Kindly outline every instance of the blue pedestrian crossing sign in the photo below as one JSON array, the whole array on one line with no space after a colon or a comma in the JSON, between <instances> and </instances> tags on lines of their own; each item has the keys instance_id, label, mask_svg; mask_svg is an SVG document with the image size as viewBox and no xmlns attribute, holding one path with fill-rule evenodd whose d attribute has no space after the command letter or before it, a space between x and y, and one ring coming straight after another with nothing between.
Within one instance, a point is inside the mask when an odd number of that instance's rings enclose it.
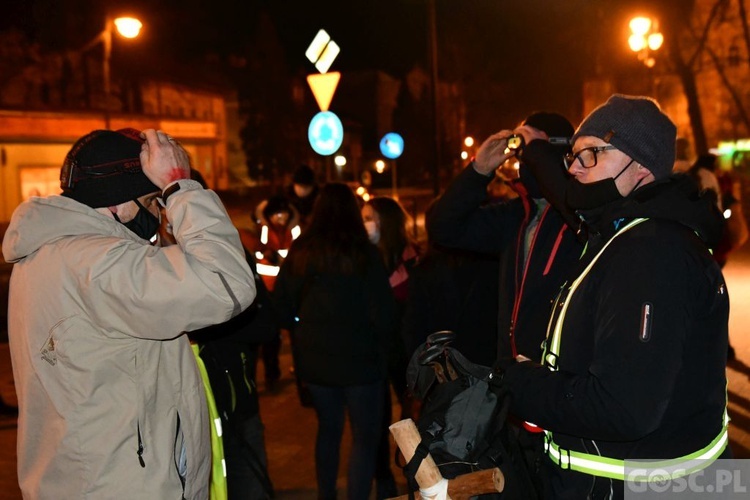
<instances>
[{"instance_id":1,"label":"blue pedestrian crossing sign","mask_svg":"<svg viewBox=\"0 0 750 500\"><path fill-rule=\"evenodd\" d=\"M308 140L313 150L317 153L323 156L329 156L336 152L340 147L343 141L343 126L341 121L333 112L327 111L323 111L316 114L311 121L308 130Z\"/></svg>"},{"instance_id":2,"label":"blue pedestrian crossing sign","mask_svg":"<svg viewBox=\"0 0 750 500\"><path fill-rule=\"evenodd\" d=\"M404 145L404 140L399 134L391 132L384 135L380 142L380 148L382 155L389 159L397 159L403 153Z\"/></svg>"}]
</instances>

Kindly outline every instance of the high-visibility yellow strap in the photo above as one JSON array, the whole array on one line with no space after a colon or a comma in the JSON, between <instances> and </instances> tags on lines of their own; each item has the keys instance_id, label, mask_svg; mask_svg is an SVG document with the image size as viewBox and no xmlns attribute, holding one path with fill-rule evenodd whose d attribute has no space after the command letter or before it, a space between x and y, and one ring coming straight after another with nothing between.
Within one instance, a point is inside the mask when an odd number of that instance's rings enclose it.
<instances>
[{"instance_id":1,"label":"high-visibility yellow strap","mask_svg":"<svg viewBox=\"0 0 750 500\"><path fill-rule=\"evenodd\" d=\"M553 441L551 432L545 431L545 450L550 458L561 467L596 476L628 481L659 481L681 477L706 468L722 454L727 445L729 417L725 406L722 429L715 439L705 447L693 453L678 458L655 462L628 461L628 473L626 478L625 461L561 448ZM561 308L555 322L551 318L548 330L552 329L551 339L545 343L544 361L553 372L558 369L557 360L560 354L562 331L565 316L572 297L577 288L609 245L613 242L615 238L635 226L647 220L646 218L637 218L630 222L614 235L602 248L570 286L566 297L559 303L559 296L555 303L554 309ZM638 466L642 463L643 467Z\"/></svg>"},{"instance_id":2,"label":"high-visibility yellow strap","mask_svg":"<svg viewBox=\"0 0 750 500\"><path fill-rule=\"evenodd\" d=\"M551 339L543 361L553 370L557 370L557 359L560 353L560 349L564 319L573 294L577 288L603 253L614 240L618 236L624 233L633 227L647 220L646 218L636 218L625 226L619 231L608 241L591 261L583 271L573 282L570 286L568 293L562 304L555 303L555 309L559 306L562 308L558 316L554 326Z\"/></svg>"},{"instance_id":3,"label":"high-visibility yellow strap","mask_svg":"<svg viewBox=\"0 0 750 500\"><path fill-rule=\"evenodd\" d=\"M212 459L212 465L209 488L209 496L210 500L227 500L228 496L226 477L226 466L223 447L221 419L216 405L205 365L199 353L201 348L196 344L191 344L192 348L205 390L209 416L213 425L210 426Z\"/></svg>"},{"instance_id":4,"label":"high-visibility yellow strap","mask_svg":"<svg viewBox=\"0 0 750 500\"><path fill-rule=\"evenodd\" d=\"M628 460L626 473L626 461L562 448L553 441L552 433L546 431L545 450L551 459L563 469L568 469L596 476L620 480L653 482L679 478L706 468L722 454L728 444L728 416L725 409L724 424L719 434L707 446L693 453L677 458L661 461L644 461Z\"/></svg>"}]
</instances>

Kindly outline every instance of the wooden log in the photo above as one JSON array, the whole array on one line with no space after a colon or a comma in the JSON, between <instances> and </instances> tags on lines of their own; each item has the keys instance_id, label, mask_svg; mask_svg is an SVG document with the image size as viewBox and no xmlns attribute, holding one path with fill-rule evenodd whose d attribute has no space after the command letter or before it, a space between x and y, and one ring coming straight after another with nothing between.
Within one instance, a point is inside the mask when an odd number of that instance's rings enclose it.
<instances>
[{"instance_id":1,"label":"wooden log","mask_svg":"<svg viewBox=\"0 0 750 500\"><path fill-rule=\"evenodd\" d=\"M502 492L504 488L504 477L499 468L493 468L474 472L458 476L448 481L448 494L451 499L456 500L467 500L477 495ZM390 500L408 500L408 495L403 495ZM422 499L418 490L415 494L415 500Z\"/></svg>"},{"instance_id":2,"label":"wooden log","mask_svg":"<svg viewBox=\"0 0 750 500\"><path fill-rule=\"evenodd\" d=\"M494 468L470 473L458 476L448 481L448 499L459 500L467 500L473 496L489 493L503 492L504 486L504 477L499 468ZM409 418L395 423L389 427L396 443L407 462L413 457L416 448L420 442L421 438L414 422ZM439 469L429 453L422 462L415 477L417 483L421 489L426 489L436 484L443 479ZM408 500L408 495L398 496L396 500ZM422 498L417 491L414 499Z\"/></svg>"},{"instance_id":3,"label":"wooden log","mask_svg":"<svg viewBox=\"0 0 750 500\"><path fill-rule=\"evenodd\" d=\"M393 436L395 441L406 461L408 463L414 455L417 447L421 441L419 432L413 420L409 418L400 421L393 424L389 427L390 431ZM442 476L432 457L428 454L424 459L420 465L415 476L415 479L420 488L428 488L433 486L442 480Z\"/></svg>"}]
</instances>

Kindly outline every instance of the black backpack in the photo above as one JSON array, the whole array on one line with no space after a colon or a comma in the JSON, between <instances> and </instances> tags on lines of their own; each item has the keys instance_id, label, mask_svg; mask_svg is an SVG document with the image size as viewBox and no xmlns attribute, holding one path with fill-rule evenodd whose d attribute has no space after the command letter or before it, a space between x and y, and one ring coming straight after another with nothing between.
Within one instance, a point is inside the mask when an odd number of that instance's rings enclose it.
<instances>
[{"instance_id":1,"label":"black backpack","mask_svg":"<svg viewBox=\"0 0 750 500\"><path fill-rule=\"evenodd\" d=\"M444 478L450 479L470 472L499 467L505 476L505 488L501 498L531 500L540 498L514 432L507 425L510 395L490 387L492 368L475 364L449 345L455 336L453 332L445 331L432 334L413 354L407 372L407 381L412 394L423 402L417 425L424 445L434 460ZM413 474L419 466L419 462L407 464L405 473L414 489Z\"/></svg>"}]
</instances>

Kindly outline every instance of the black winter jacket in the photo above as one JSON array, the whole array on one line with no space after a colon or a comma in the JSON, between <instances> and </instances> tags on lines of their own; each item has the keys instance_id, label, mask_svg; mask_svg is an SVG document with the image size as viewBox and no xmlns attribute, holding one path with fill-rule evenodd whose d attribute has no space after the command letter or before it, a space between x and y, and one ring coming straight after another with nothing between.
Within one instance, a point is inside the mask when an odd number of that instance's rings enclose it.
<instances>
[{"instance_id":1,"label":"black winter jacket","mask_svg":"<svg viewBox=\"0 0 750 500\"><path fill-rule=\"evenodd\" d=\"M523 239L529 221L537 207L526 195L507 202L482 206L487 197L487 186L492 178L477 173L470 164L451 184L435 205L428 221L428 232L432 241L445 246L498 255L500 260L498 319L498 357L509 357L519 353L537 361L541 355L541 344L544 339L552 301L582 253L583 245L556 210L549 206L544 209L531 247L529 264L525 265L523 257Z\"/></svg>"},{"instance_id":2,"label":"black winter jacket","mask_svg":"<svg viewBox=\"0 0 750 500\"><path fill-rule=\"evenodd\" d=\"M285 261L281 268L272 294L282 327L293 330L292 347L296 371L301 379L314 384L332 386L363 385L385 380L387 373L387 355L391 333L395 327L395 301L381 256L374 245L370 245L366 275L307 272L304 276L293 275ZM292 245L290 257L295 250Z\"/></svg>"},{"instance_id":3,"label":"black winter jacket","mask_svg":"<svg viewBox=\"0 0 750 500\"><path fill-rule=\"evenodd\" d=\"M667 459L683 456L703 448L720 434L726 401L726 364L729 298L722 274L704 242L716 238L721 229L721 217L708 200L699 198L694 182L686 178L674 178L642 187L629 197L581 215L589 228L589 245L580 265L582 270L614 234L635 217L650 218L613 239L570 298L563 325L557 372L533 362L518 363L507 368L503 383L513 394L512 412L553 432L555 442L563 448L620 459ZM594 498L603 498L609 491L611 480L565 470L549 462L555 498L586 498L591 490ZM614 480L615 498L623 498L623 483Z\"/></svg>"}]
</instances>

